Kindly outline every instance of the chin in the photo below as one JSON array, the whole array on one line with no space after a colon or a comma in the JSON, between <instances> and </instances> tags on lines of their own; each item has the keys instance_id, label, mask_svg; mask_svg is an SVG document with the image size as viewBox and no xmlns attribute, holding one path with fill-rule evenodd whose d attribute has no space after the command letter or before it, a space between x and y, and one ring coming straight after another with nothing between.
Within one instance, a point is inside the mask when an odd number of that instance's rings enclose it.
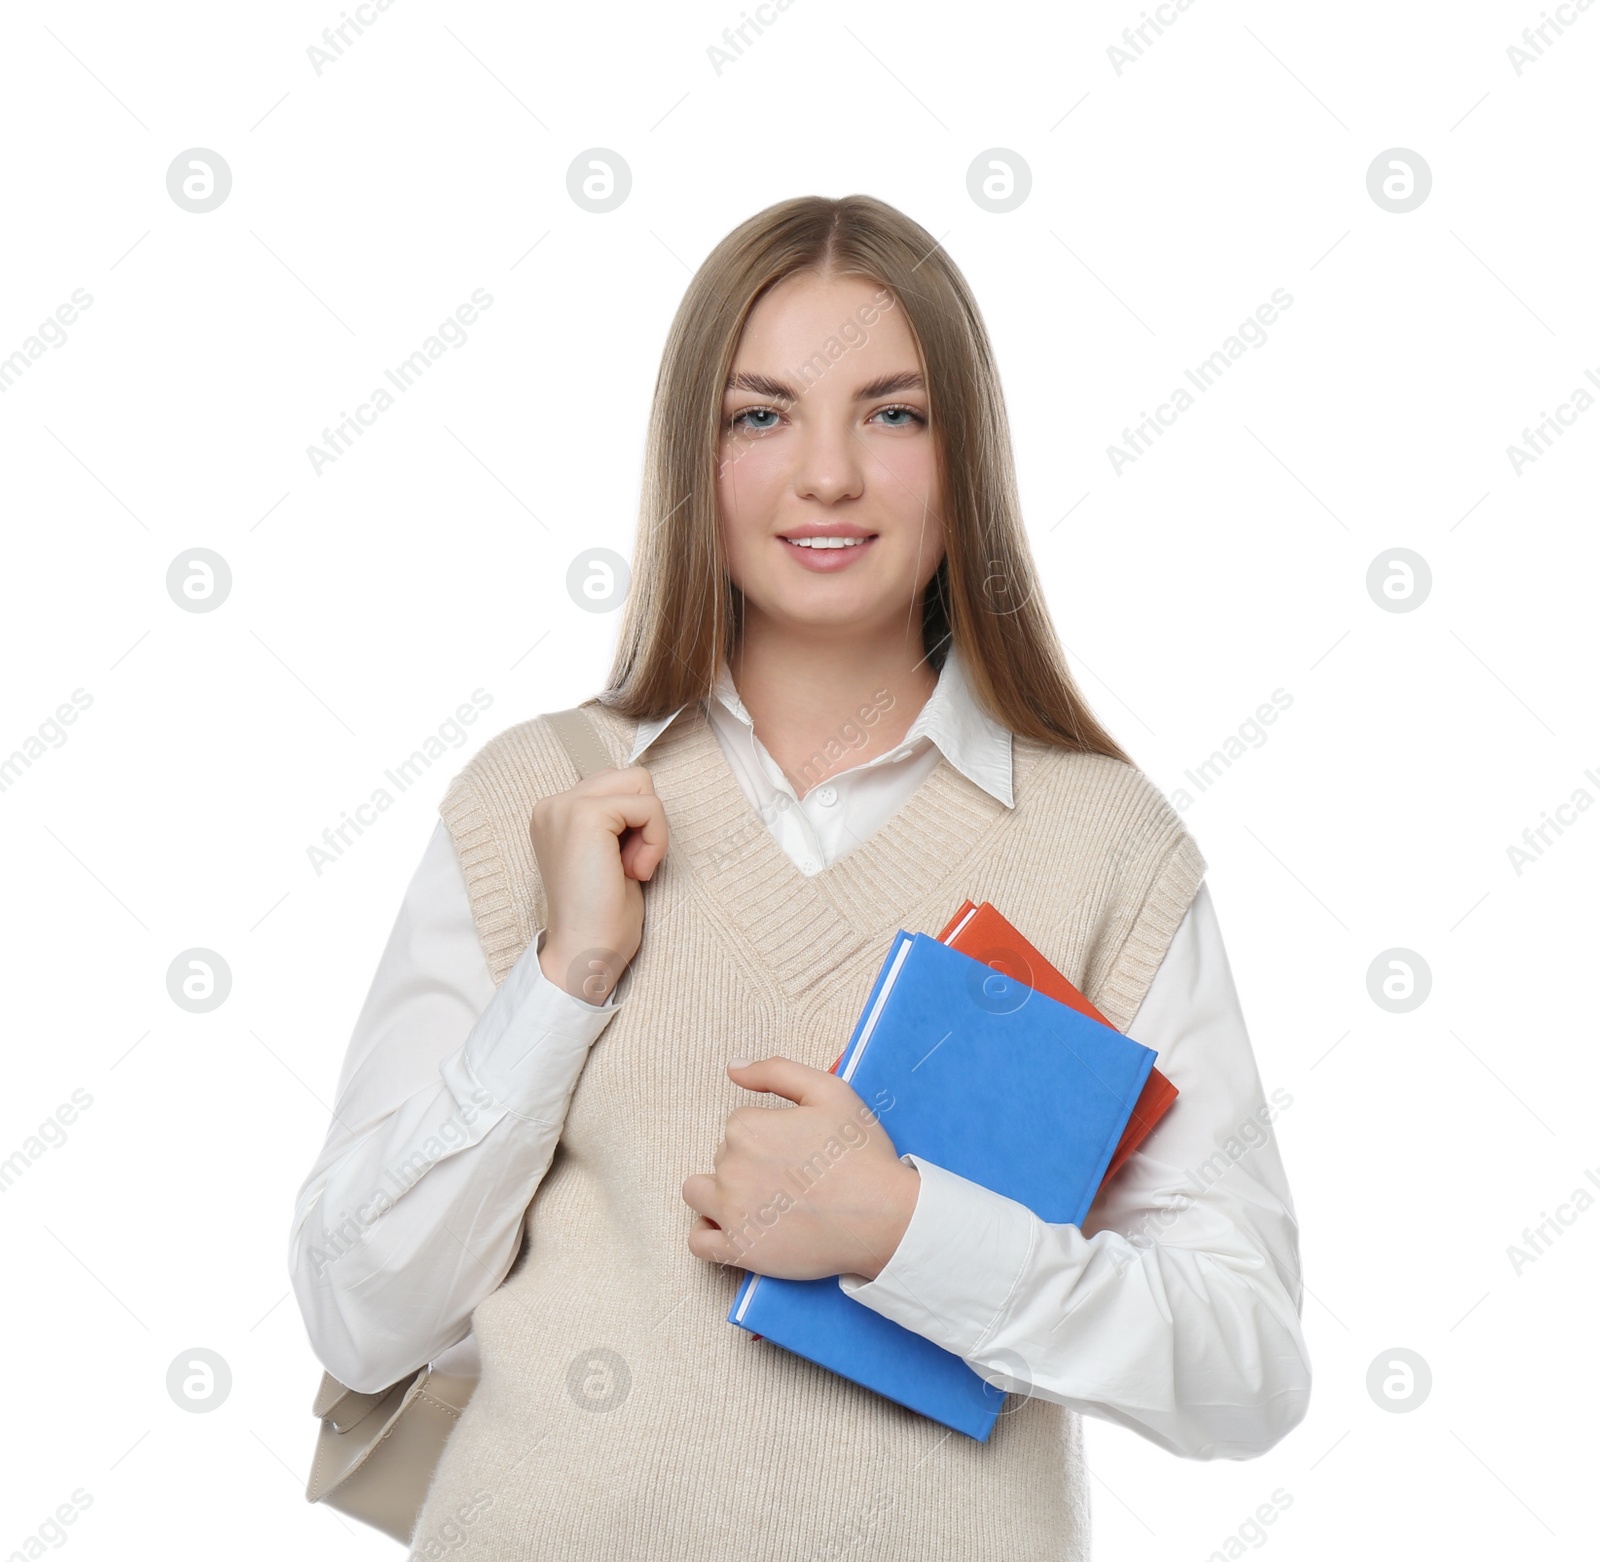
<instances>
[{"instance_id":1,"label":"chin","mask_svg":"<svg viewBox=\"0 0 1600 1562\"><path fill-rule=\"evenodd\" d=\"M885 601L881 594L853 591L849 593L820 591L804 596L787 595L777 600L769 598L766 611L770 617L792 625L819 628L857 629L903 616L905 609L898 595L893 602Z\"/></svg>"}]
</instances>

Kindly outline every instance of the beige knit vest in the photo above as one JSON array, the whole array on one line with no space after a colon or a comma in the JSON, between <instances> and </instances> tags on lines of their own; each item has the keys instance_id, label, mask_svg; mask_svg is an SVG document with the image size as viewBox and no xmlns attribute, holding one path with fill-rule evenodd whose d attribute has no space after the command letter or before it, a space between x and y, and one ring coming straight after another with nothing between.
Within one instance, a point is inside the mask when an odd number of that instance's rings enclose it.
<instances>
[{"instance_id":1,"label":"beige knit vest","mask_svg":"<svg viewBox=\"0 0 1600 1562\"><path fill-rule=\"evenodd\" d=\"M1080 1416L1040 1398L1011 1395L986 1444L952 1431L730 1324L726 1316L743 1272L694 1258L685 1239L696 1215L680 1196L685 1177L710 1170L728 1111L759 1100L727 1080L725 1059L781 1053L826 1070L843 1046L895 930L938 932L964 897L991 901L1121 1029L1131 1020L1202 878L1206 863L1173 808L1142 772L1116 760L1013 739L1015 808L1008 809L942 759L909 801L858 848L811 878L796 869L741 791L700 706L689 706L643 756L669 821L669 852L646 889L643 941L619 989L622 1005L585 1060L552 1164L529 1207L519 1257L472 1318L484 1367L480 1386L449 1442L418 1524L414 1556L552 1562L796 1562L846 1557L867 1562L1054 1562L1088 1558L1088 1501ZM545 905L527 828L533 801L575 783L564 749L537 718L490 739L453 780L439 808L459 854L484 952L497 983L545 925ZM636 723L588 702L615 761L624 762Z\"/></svg>"}]
</instances>

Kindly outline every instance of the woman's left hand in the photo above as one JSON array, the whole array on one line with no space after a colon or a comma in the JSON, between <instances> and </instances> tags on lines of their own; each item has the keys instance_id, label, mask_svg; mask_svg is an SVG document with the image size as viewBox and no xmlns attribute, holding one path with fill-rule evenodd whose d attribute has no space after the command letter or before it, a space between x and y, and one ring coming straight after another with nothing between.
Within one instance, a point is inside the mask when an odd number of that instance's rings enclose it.
<instances>
[{"instance_id":1,"label":"woman's left hand","mask_svg":"<svg viewBox=\"0 0 1600 1562\"><path fill-rule=\"evenodd\" d=\"M877 1115L848 1084L835 1075L780 1055L753 1062L728 1064L728 1076L747 1089L774 1093L796 1103L791 1109L743 1106L727 1114L723 1140L714 1157L715 1173L690 1176L682 1186L683 1199L700 1214L687 1240L696 1257L779 1278L812 1279L850 1273L874 1280L900 1242L916 1204L921 1180L914 1166L901 1162Z\"/></svg>"}]
</instances>

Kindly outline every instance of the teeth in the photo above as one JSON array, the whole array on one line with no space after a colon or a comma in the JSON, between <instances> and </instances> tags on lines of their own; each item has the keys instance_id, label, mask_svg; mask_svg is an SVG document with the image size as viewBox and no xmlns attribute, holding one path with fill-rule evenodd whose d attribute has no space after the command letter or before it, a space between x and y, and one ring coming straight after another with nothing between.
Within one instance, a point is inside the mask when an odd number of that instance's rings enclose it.
<instances>
[{"instance_id":1,"label":"teeth","mask_svg":"<svg viewBox=\"0 0 1600 1562\"><path fill-rule=\"evenodd\" d=\"M836 548L857 546L868 539L862 538L828 537L816 537L812 538L796 538L786 539L791 545L814 548Z\"/></svg>"}]
</instances>

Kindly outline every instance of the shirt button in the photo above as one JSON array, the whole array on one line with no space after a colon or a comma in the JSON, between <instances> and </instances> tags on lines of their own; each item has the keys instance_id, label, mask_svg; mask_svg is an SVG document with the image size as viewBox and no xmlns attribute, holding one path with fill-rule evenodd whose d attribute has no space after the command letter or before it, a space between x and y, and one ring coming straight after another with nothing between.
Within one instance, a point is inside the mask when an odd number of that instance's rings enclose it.
<instances>
[{"instance_id":1,"label":"shirt button","mask_svg":"<svg viewBox=\"0 0 1600 1562\"><path fill-rule=\"evenodd\" d=\"M816 796L818 802L824 805L831 805L835 803L837 798L836 790L831 786L826 785L817 789Z\"/></svg>"}]
</instances>

